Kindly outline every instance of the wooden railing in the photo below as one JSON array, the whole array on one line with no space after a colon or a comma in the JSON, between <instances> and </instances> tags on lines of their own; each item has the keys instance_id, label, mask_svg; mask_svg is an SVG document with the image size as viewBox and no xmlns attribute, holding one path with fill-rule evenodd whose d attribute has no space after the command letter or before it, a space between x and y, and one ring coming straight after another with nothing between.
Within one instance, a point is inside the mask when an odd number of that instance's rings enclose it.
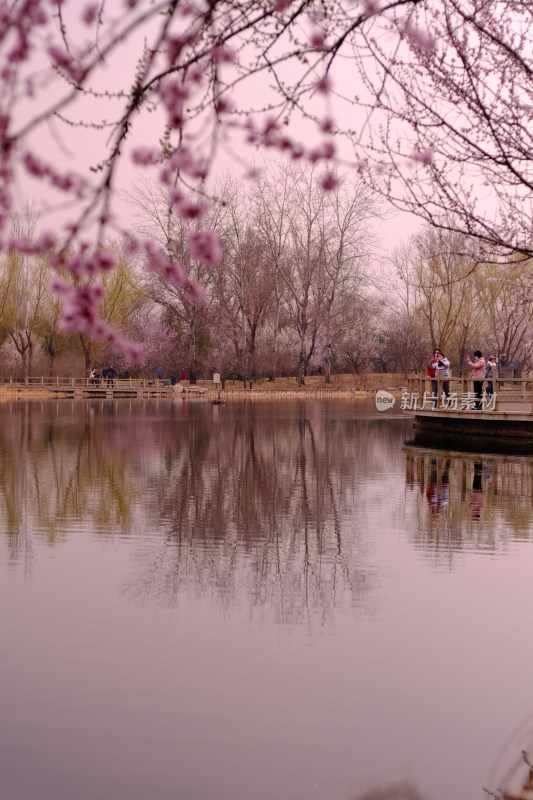
<instances>
[{"instance_id":1,"label":"wooden railing","mask_svg":"<svg viewBox=\"0 0 533 800\"><path fill-rule=\"evenodd\" d=\"M58 388L62 387L77 388L104 388L108 387L139 388L165 388L169 386L169 381L161 379L135 378L111 378L102 377L95 379L87 378L52 376L54 377L41 376L37 377L23 377L21 378L9 377L4 378L1 385L17 388L23 387L32 388Z\"/></svg>"},{"instance_id":2,"label":"wooden railing","mask_svg":"<svg viewBox=\"0 0 533 800\"><path fill-rule=\"evenodd\" d=\"M494 392L497 398L496 405L505 402L512 402L533 404L533 381L531 377L518 377L500 376L495 369L492 379ZM442 396L442 382L449 381L451 392L457 392L462 394L473 391L473 379L468 375L446 379L441 376L430 378L423 373L407 376L407 393L418 392L420 397L424 396L424 392L431 393L431 381L437 381L439 387L438 396ZM485 378L482 382L485 388L489 379Z\"/></svg>"}]
</instances>

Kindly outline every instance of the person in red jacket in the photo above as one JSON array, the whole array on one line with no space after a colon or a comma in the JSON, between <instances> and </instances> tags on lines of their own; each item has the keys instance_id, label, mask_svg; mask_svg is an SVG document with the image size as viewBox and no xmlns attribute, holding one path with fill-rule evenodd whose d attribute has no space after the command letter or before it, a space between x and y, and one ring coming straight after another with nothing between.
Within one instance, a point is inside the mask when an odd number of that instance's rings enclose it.
<instances>
[{"instance_id":1,"label":"person in red jacket","mask_svg":"<svg viewBox=\"0 0 533 800\"><path fill-rule=\"evenodd\" d=\"M426 374L431 380L431 391L433 398L432 404L434 409L437 405L439 392L439 383L438 378L440 369L441 375L445 380L442 386L444 394L448 397L450 393L449 383L450 371L450 364L447 358L443 355L439 349L435 349L432 357L427 365Z\"/></svg>"},{"instance_id":2,"label":"person in red jacket","mask_svg":"<svg viewBox=\"0 0 533 800\"><path fill-rule=\"evenodd\" d=\"M476 350L474 353L474 360L468 359L466 360L471 369L471 377L473 381L473 387L476 399L475 406L476 409L482 409L483 383L485 378L486 362L480 350Z\"/></svg>"}]
</instances>

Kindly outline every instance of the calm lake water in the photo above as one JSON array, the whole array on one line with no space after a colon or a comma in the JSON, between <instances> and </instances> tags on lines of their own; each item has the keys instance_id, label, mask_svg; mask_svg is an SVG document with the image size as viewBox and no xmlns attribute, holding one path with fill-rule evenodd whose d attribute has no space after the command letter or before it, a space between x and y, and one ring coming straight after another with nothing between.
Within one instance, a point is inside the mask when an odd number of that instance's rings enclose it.
<instances>
[{"instance_id":1,"label":"calm lake water","mask_svg":"<svg viewBox=\"0 0 533 800\"><path fill-rule=\"evenodd\" d=\"M14 800L349 800L372 788L410 781L427 800L476 800L486 785L495 790L499 776L527 744L520 726L533 707L531 618L533 606L533 459L426 450L404 445L412 436L410 420L376 412L370 401L210 403L154 401L13 403L0 406L0 799Z\"/></svg>"}]
</instances>

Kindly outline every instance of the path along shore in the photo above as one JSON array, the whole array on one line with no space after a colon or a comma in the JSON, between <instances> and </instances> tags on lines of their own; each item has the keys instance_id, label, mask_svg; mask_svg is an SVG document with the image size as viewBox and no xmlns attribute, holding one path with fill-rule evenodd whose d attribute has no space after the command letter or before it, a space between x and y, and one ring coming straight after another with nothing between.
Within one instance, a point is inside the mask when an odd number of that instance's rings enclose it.
<instances>
[{"instance_id":1,"label":"path along shore","mask_svg":"<svg viewBox=\"0 0 533 800\"><path fill-rule=\"evenodd\" d=\"M330 384L326 383L323 377L317 376L308 377L304 386L300 386L295 378L279 378L273 381L262 379L253 383L251 387L247 386L241 381L226 381L224 388L220 393L223 400L262 399L301 399L306 397L335 398L366 397L381 388L398 395L404 387L402 376L393 374L366 374L361 376L347 375L334 375ZM6 383L0 385L0 401L56 399L62 395L57 391L47 391L46 386L38 386L10 385ZM197 396L212 399L218 396L218 390L211 381L203 380L193 386L187 381L178 383L172 395L186 397Z\"/></svg>"}]
</instances>

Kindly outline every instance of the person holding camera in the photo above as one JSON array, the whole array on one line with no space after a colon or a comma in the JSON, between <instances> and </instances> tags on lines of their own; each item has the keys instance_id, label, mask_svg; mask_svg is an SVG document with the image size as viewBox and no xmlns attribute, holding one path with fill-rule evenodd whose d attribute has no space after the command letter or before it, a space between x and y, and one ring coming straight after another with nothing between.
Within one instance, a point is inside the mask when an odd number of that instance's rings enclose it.
<instances>
[{"instance_id":1,"label":"person holding camera","mask_svg":"<svg viewBox=\"0 0 533 800\"><path fill-rule=\"evenodd\" d=\"M442 380L442 387L443 393L447 399L450 395L450 379L451 375L450 362L439 349L435 349L432 357L428 365L426 374L431 380L431 390L433 398L433 408L436 408L439 391L439 376Z\"/></svg>"},{"instance_id":2,"label":"person holding camera","mask_svg":"<svg viewBox=\"0 0 533 800\"><path fill-rule=\"evenodd\" d=\"M473 383L473 388L476 400L475 403L475 409L478 410L482 409L483 385L486 369L486 362L480 350L476 350L473 356L475 360L467 359L467 362L471 369L471 376Z\"/></svg>"}]
</instances>

